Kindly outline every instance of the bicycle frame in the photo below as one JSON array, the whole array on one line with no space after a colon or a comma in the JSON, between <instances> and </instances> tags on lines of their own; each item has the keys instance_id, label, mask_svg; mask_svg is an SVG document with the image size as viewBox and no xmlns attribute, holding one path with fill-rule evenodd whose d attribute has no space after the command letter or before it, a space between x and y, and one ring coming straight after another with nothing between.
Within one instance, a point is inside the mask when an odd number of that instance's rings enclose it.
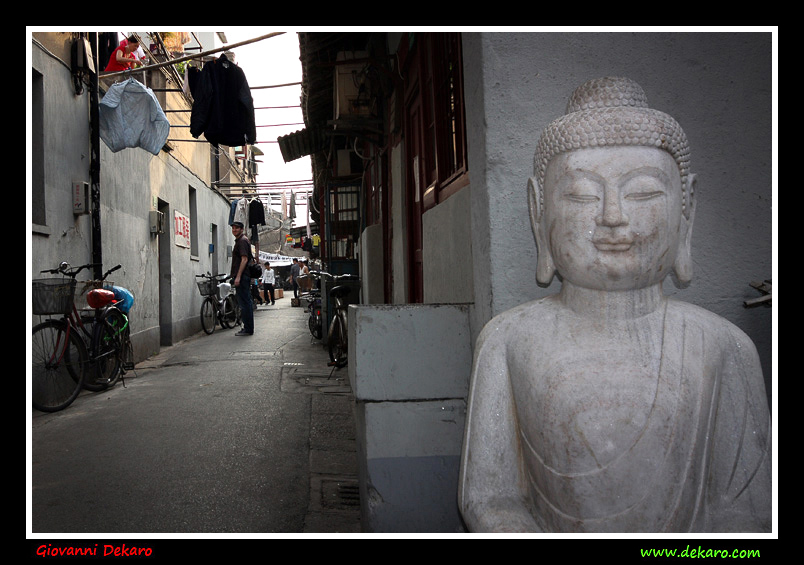
<instances>
[{"instance_id":1,"label":"bicycle frame","mask_svg":"<svg viewBox=\"0 0 804 565\"><path fill-rule=\"evenodd\" d=\"M327 294L332 301L332 319L329 324L327 336L327 344L331 361L329 366L344 367L348 362L348 317L347 312L348 304L345 298L350 292L350 288L337 285L327 290ZM326 277L331 281L350 280L358 283L360 278L353 275L334 275L321 271L313 271L309 274L315 276Z\"/></svg>"},{"instance_id":2,"label":"bicycle frame","mask_svg":"<svg viewBox=\"0 0 804 565\"><path fill-rule=\"evenodd\" d=\"M226 282L232 278L226 275L213 275L208 272L205 274L196 275L196 278L206 279L205 287L201 292L203 297L201 313L202 321L202 327L208 335L213 334L215 323L219 323L224 328L230 328L240 323L240 312L236 299L229 298L236 294L230 283ZM208 325L204 323L205 318L206 306L208 303L213 305L215 319ZM229 319L226 305L228 300L232 305L233 319ZM198 282L200 290L202 287L202 283ZM213 286L210 288L206 287L207 283ZM213 314L210 310L209 315Z\"/></svg>"},{"instance_id":3,"label":"bicycle frame","mask_svg":"<svg viewBox=\"0 0 804 565\"><path fill-rule=\"evenodd\" d=\"M89 304L95 312L90 316L85 314L77 307L74 296L70 296L70 305L66 313L53 314L47 315L44 323L56 324L62 328L45 361L46 366L59 365L65 357L71 342L82 351L80 355L86 365L81 370L80 382L72 370L68 369L81 388L96 392L113 385L121 377L125 369L126 350L130 352L130 343L124 333L129 326L128 316L116 306L121 300L116 299L114 294L106 290L93 288L87 294ZM62 262L58 268L40 271L43 273L60 274L74 280L83 269L89 269L99 265L91 264L73 268L67 262ZM121 317L107 319L107 313L113 308ZM122 266L118 265L102 275L101 281L105 280L108 275ZM96 371L100 378L90 380L87 371ZM102 362L115 355L114 365L107 365ZM114 320L122 320L121 324L115 324ZM103 347L98 347L97 343L104 343ZM71 288L76 288L74 282Z\"/></svg>"}]
</instances>

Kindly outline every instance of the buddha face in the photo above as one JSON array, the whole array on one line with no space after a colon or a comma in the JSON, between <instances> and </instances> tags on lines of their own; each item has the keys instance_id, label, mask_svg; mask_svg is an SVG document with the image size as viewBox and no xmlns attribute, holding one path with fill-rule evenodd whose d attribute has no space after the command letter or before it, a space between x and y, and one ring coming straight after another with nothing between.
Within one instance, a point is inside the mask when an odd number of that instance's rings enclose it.
<instances>
[{"instance_id":1,"label":"buddha face","mask_svg":"<svg viewBox=\"0 0 804 565\"><path fill-rule=\"evenodd\" d=\"M547 168L545 178L543 214L538 223L537 243L541 262L543 252L549 253L553 268L567 281L585 288L616 291L643 288L662 281L675 266L680 242L685 239L682 229L681 200L681 178L676 163L667 152L653 147L621 146L580 149L554 157Z\"/></svg>"}]
</instances>

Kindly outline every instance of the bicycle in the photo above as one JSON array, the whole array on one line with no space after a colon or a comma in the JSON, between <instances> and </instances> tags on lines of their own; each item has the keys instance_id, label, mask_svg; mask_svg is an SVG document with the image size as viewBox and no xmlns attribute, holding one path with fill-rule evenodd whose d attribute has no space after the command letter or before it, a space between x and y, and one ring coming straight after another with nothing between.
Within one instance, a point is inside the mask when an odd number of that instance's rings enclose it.
<instances>
[{"instance_id":1,"label":"bicycle","mask_svg":"<svg viewBox=\"0 0 804 565\"><path fill-rule=\"evenodd\" d=\"M199 291L204 298L201 308L200 315L202 328L208 336L215 331L216 321L225 329L231 328L241 323L241 317L240 308L235 296L235 290L227 280L232 280L229 275L212 275L209 272L195 276L206 280L197 281Z\"/></svg>"},{"instance_id":2,"label":"bicycle","mask_svg":"<svg viewBox=\"0 0 804 565\"><path fill-rule=\"evenodd\" d=\"M97 288L110 273L120 268L119 265L108 271L100 281L84 281L79 296L85 297L95 311L93 316L80 315L75 302L78 272L96 266L92 264L74 268L64 261L58 268L40 271L44 273L61 274L63 278L33 280L32 310L35 315L57 315L61 318L50 318L33 327L32 348L32 376L33 406L39 411L52 412L64 409L71 404L82 390L101 391L115 384L131 357L127 316L114 305L119 302L112 291Z\"/></svg>"},{"instance_id":3,"label":"bicycle","mask_svg":"<svg viewBox=\"0 0 804 565\"><path fill-rule=\"evenodd\" d=\"M330 360L329 366L341 368L348 364L348 327L347 320L348 304L345 298L351 293L352 287L340 284L335 286L328 291L329 297L333 299L333 317L328 330L327 343ZM354 275L332 275L323 271L317 271L319 275L329 277L333 282L349 280L359 282L359 278Z\"/></svg>"},{"instance_id":4,"label":"bicycle","mask_svg":"<svg viewBox=\"0 0 804 565\"><path fill-rule=\"evenodd\" d=\"M322 305L320 288L312 288L308 291L300 295L300 299L307 300L307 311L309 312L308 323L308 327L313 338L319 340L322 338ZM317 276L320 281L320 274L316 271L310 271L309 275L300 275L299 279L310 277L311 279Z\"/></svg>"},{"instance_id":5,"label":"bicycle","mask_svg":"<svg viewBox=\"0 0 804 565\"><path fill-rule=\"evenodd\" d=\"M98 392L115 385L126 371L133 368L133 350L130 338L130 328L127 314L133 303L133 295L126 289L115 286L107 280L109 274L121 268L121 264L110 269L97 280L81 281L76 293L72 311L68 317L69 321L84 341L88 354L88 363L83 387L93 392ZM74 268L64 261L57 269L46 270L41 272L66 274L74 279L81 270L95 267L96 263ZM86 303L91 312L77 306L79 302Z\"/></svg>"}]
</instances>

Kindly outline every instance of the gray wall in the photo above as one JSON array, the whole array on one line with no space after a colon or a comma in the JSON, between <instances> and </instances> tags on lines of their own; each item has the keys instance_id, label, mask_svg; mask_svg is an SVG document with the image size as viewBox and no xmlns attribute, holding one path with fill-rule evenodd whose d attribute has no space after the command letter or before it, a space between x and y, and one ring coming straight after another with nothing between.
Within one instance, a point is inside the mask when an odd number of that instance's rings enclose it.
<instances>
[{"instance_id":1,"label":"gray wall","mask_svg":"<svg viewBox=\"0 0 804 565\"><path fill-rule=\"evenodd\" d=\"M460 454L465 418L465 406L472 355L467 305L354 305L349 307L349 379L354 394L362 532L459 532L464 528L457 507L457 495Z\"/></svg>"},{"instance_id":2,"label":"gray wall","mask_svg":"<svg viewBox=\"0 0 804 565\"><path fill-rule=\"evenodd\" d=\"M602 76L628 76L644 88L650 105L675 117L688 135L692 153L692 171L698 174L698 200L693 236L694 279L689 287L679 292L668 280L666 292L710 310L734 322L754 340L759 351L767 382L771 373L771 309L744 309L743 301L760 295L747 283L772 277L772 180L771 33L468 33L463 36L466 108L472 199L472 247L474 266L475 305L472 314L474 336L491 317L525 301L558 292L558 281L545 289L535 284L536 251L527 213L526 184L533 171L533 154L542 128L564 112L569 95L585 80Z\"/></svg>"},{"instance_id":3,"label":"gray wall","mask_svg":"<svg viewBox=\"0 0 804 565\"><path fill-rule=\"evenodd\" d=\"M195 274L208 271L228 272L229 259L225 249L232 239L228 224L229 206L225 199L208 188L210 169L209 144L177 141L171 154L164 151L154 155L140 148L128 148L113 154L101 140L100 215L103 260L105 269L121 263L122 268L109 277L114 283L129 289L136 295L131 316L135 360L139 361L158 351L165 334L173 343L200 330L199 316L201 299L197 289ZM34 41L31 46L31 67L42 75L42 142L33 144L30 159L40 162L44 180L44 199L28 197L29 203L45 203L45 221L30 224L29 267L34 278L39 277L39 270L56 267L62 260L78 266L92 261L92 233L89 215L73 215L71 187L74 181L89 182L90 149L88 90L76 96L68 65L70 34L38 34L43 44ZM190 228L198 231L198 251L194 255L188 248L175 245L173 212L177 210L190 218L190 186L196 189L197 223ZM149 211L158 209L160 201L168 212L167 232L157 237L149 232ZM174 127L169 138L189 137L189 131ZM168 269L160 278L159 267L160 249ZM211 224L217 225L216 241L212 241ZM209 243L215 243L217 253L209 254ZM160 283L168 299L160 300Z\"/></svg>"},{"instance_id":4,"label":"gray wall","mask_svg":"<svg viewBox=\"0 0 804 565\"><path fill-rule=\"evenodd\" d=\"M470 216L470 189L459 191L422 215L424 303L471 303L474 299L471 225Z\"/></svg>"}]
</instances>

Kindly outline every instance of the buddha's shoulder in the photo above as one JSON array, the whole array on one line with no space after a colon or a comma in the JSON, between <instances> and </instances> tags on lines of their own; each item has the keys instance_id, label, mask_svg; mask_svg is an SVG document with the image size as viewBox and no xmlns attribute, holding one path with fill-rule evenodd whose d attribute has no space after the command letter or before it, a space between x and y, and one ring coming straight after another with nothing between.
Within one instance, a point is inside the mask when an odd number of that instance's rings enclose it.
<instances>
[{"instance_id":1,"label":"buddha's shoulder","mask_svg":"<svg viewBox=\"0 0 804 565\"><path fill-rule=\"evenodd\" d=\"M557 295L551 295L546 297L521 304L503 312L492 318L484 327L480 335L480 341L510 341L512 336L521 335L524 329L532 326L533 319L545 321L560 315L562 308Z\"/></svg>"},{"instance_id":2,"label":"buddha's shoulder","mask_svg":"<svg viewBox=\"0 0 804 565\"><path fill-rule=\"evenodd\" d=\"M740 328L730 321L723 317L700 306L687 302L672 299L668 299L668 314L676 317L683 321L684 324L699 328L711 335L716 335L721 334L728 335L741 334L745 333Z\"/></svg>"},{"instance_id":3,"label":"buddha's shoulder","mask_svg":"<svg viewBox=\"0 0 804 565\"><path fill-rule=\"evenodd\" d=\"M700 306L690 303L673 299L668 299L668 318L670 324L682 324L688 330L695 330L711 344L718 343L727 348L731 348L735 345L740 346L754 347L753 342L745 332L732 322L723 317Z\"/></svg>"}]
</instances>

